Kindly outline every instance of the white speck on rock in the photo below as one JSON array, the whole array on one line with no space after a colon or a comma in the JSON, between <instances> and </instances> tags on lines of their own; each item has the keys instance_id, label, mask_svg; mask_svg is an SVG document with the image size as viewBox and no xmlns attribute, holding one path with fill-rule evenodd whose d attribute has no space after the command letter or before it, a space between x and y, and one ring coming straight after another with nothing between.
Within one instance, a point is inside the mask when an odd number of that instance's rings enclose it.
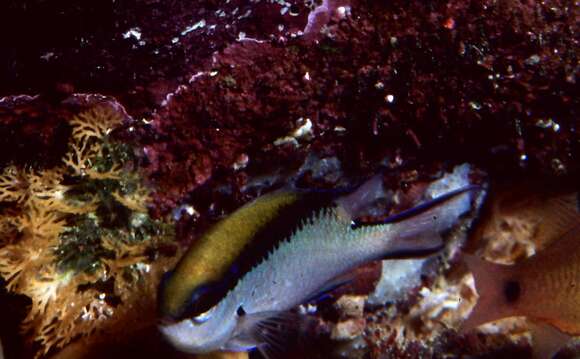
<instances>
[{"instance_id":1,"label":"white speck on rock","mask_svg":"<svg viewBox=\"0 0 580 359\"><path fill-rule=\"evenodd\" d=\"M189 26L181 32L182 37L183 36L195 30L202 28L206 26L206 22L204 18L196 23L190 26Z\"/></svg>"}]
</instances>

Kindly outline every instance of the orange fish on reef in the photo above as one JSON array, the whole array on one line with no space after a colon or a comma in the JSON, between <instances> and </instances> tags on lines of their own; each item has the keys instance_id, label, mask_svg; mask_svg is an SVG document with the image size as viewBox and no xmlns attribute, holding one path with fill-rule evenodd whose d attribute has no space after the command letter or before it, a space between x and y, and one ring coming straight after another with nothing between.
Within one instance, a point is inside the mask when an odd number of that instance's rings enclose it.
<instances>
[{"instance_id":1,"label":"orange fish on reef","mask_svg":"<svg viewBox=\"0 0 580 359\"><path fill-rule=\"evenodd\" d=\"M480 217L480 223L476 228L471 245L479 245L489 242L501 242L501 236L508 241L503 244L512 247L508 248L500 246L490 246L481 253L486 257L508 261L530 255L548 246L575 226L578 217L577 204L577 194L566 191L567 185L555 185L549 182L541 182L512 185L498 185L488 197L487 203ZM470 252L477 249L473 248Z\"/></svg>"},{"instance_id":2,"label":"orange fish on reef","mask_svg":"<svg viewBox=\"0 0 580 359\"><path fill-rule=\"evenodd\" d=\"M540 344L541 348L535 348L536 354L540 351L543 358L563 346L568 336L580 336L580 215L577 201L572 212L576 213L576 225L562 236L541 252L514 265L502 265L488 262L471 255L465 255L464 259L474 276L476 289L479 295L478 303L463 325L462 330L464 332L491 321L514 316L525 316L534 323L533 331L535 344ZM543 327L541 336L538 329Z\"/></svg>"}]
</instances>

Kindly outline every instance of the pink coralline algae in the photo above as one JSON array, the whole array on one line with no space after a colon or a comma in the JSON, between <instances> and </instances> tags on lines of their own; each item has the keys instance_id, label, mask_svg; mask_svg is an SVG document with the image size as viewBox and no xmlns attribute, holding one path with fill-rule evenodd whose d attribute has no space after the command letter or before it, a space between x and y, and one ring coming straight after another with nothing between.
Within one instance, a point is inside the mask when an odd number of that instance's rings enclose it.
<instances>
[{"instance_id":1,"label":"pink coralline algae","mask_svg":"<svg viewBox=\"0 0 580 359\"><path fill-rule=\"evenodd\" d=\"M350 13L350 1L346 0L323 0L321 4L315 7L308 15L308 20L303 32L307 38L318 38L324 26L328 25L331 20L339 21L346 18Z\"/></svg>"},{"instance_id":2,"label":"pink coralline algae","mask_svg":"<svg viewBox=\"0 0 580 359\"><path fill-rule=\"evenodd\" d=\"M416 162L471 161L493 171L516 173L529 172L562 175L576 173L578 148L574 114L578 106L573 94L576 87L574 41L572 34L577 26L567 11L547 4L529 5L510 2L465 2L452 1L425 4L421 2L355 3L324 1L311 11L305 29L317 35L313 42L311 36L257 41L236 41L214 54L170 94L138 135L149 163L147 170L160 189L156 199L160 213L166 212L210 179L223 179L234 188L242 187L249 174L263 167L299 166L309 150L321 151L326 157L336 155L349 171L361 171L381 161L392 168L411 166ZM298 140L291 136L308 123L309 135ZM248 158L247 167L237 172L236 161L240 156ZM514 21L499 21L507 17Z\"/></svg>"},{"instance_id":3,"label":"pink coralline algae","mask_svg":"<svg viewBox=\"0 0 580 359\"><path fill-rule=\"evenodd\" d=\"M158 219L176 218L176 241L190 242L208 225L263 192L290 183L301 187L330 189L352 185L384 168L387 188L413 196L420 183L431 180L458 163L469 162L498 181L549 177L576 183L580 170L578 132L578 34L577 10L570 1L460 0L416 0L364 1L358 0L276 1L152 0L95 2L88 6L79 0L57 3L33 0L7 5L0 14L0 30L7 35L0 49L0 111L0 170L13 166L50 169L60 165L72 130L67 120L99 101L117 99L124 120L110 136L130 147L144 184L151 190L147 213ZM386 347L397 338L382 337L380 343ZM406 353L422 353L410 345Z\"/></svg>"}]
</instances>

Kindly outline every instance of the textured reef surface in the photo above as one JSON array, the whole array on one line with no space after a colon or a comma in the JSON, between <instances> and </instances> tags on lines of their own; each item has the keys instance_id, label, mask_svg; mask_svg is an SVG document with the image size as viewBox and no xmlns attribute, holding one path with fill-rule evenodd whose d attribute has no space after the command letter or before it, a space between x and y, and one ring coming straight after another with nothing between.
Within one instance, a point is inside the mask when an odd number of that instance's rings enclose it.
<instances>
[{"instance_id":1,"label":"textured reef surface","mask_svg":"<svg viewBox=\"0 0 580 359\"><path fill-rule=\"evenodd\" d=\"M82 1L8 0L0 13L0 168L0 310L7 315L0 323L0 336L8 358L59 355L66 358L133 353L175 355L155 335L155 289L162 273L172 266L181 251L213 223L256 196L285 185L325 189L351 186L380 170L384 175L389 201L368 216L382 215L407 208L425 193L429 182L445 179L461 163L471 163L472 176L489 179L492 193L509 192L522 181L535 183L520 196L578 183L580 167L578 59L579 5L574 1L459 0L325 1L158 0L100 1L89 4ZM457 336L453 329L476 300L470 274L450 256L426 276L420 276L409 297L385 302L381 290L387 287L378 264L360 269L360 283L317 308L324 324L319 347L331 347L336 357L419 357L440 355L529 355L524 326L512 323L477 335ZM508 263L533 251L533 245L520 238L529 237L536 225L533 219L513 214L509 229L497 226L468 243L471 250ZM401 273L413 273L416 263L401 263ZM111 338L122 331L128 335L111 346Z\"/></svg>"}]
</instances>

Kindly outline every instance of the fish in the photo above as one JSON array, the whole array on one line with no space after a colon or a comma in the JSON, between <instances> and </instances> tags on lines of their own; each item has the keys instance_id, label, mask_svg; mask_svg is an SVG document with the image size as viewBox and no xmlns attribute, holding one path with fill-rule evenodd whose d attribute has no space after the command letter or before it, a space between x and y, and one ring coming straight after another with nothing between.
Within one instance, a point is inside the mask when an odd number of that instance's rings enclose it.
<instances>
[{"instance_id":1,"label":"fish","mask_svg":"<svg viewBox=\"0 0 580 359\"><path fill-rule=\"evenodd\" d=\"M215 225L191 246L174 269L161 284L159 294L160 332L178 350L194 354L202 354L217 351L241 352L275 347L288 326L294 319L292 309L350 281L348 272L363 264L379 259L424 256L438 252L443 246L442 237L468 208L465 203L471 203L473 193L480 187L471 185L451 191L380 221L362 222L356 217L361 205L378 186L382 186L382 177L375 176L350 193L337 195L331 192L281 190L266 194L243 206Z\"/></svg>"},{"instance_id":2,"label":"fish","mask_svg":"<svg viewBox=\"0 0 580 359\"><path fill-rule=\"evenodd\" d=\"M558 205L552 208L560 208L560 219L553 213L545 218L543 232L560 233L567 229L559 238L549 240L550 244L534 255L512 265L492 263L470 254L463 254L464 260L474 277L475 286L479 298L474 308L462 325L461 332L465 333L483 324L505 318L517 316L522 316L531 322L535 356L544 358L549 357L565 344L570 337L580 335L580 199L576 192L573 198L569 195L557 197L555 201Z\"/></svg>"}]
</instances>

